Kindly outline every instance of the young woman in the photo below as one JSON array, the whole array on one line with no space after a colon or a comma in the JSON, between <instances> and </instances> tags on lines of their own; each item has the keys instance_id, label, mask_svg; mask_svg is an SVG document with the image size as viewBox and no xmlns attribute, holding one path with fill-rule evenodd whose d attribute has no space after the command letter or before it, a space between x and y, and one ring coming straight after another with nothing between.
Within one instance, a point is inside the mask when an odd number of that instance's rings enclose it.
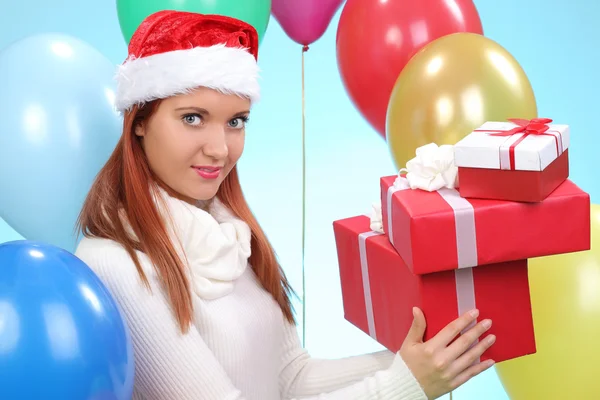
<instances>
[{"instance_id":1,"label":"young woman","mask_svg":"<svg viewBox=\"0 0 600 400\"><path fill-rule=\"evenodd\" d=\"M123 134L111 158L99 174L87 198L80 217L80 226L85 236L76 253L102 279L121 306L131 331L136 363L135 399L166 400L396 399L411 400L433 399L449 392L492 364L475 362L493 341L478 341L479 336L489 328L490 320L473 325L478 313L474 311L459 318L428 342L422 342L425 325L423 313L416 308L413 327L399 353L384 352L335 360L312 359L299 343L290 302L291 289L268 241L244 199L235 166L244 148L245 125L252 105L259 96L257 57L258 39L256 31L246 23L229 18L163 10L146 18L130 41L129 56L118 72L117 108L124 114ZM453 340L470 325L474 326L457 339Z\"/></svg>"}]
</instances>

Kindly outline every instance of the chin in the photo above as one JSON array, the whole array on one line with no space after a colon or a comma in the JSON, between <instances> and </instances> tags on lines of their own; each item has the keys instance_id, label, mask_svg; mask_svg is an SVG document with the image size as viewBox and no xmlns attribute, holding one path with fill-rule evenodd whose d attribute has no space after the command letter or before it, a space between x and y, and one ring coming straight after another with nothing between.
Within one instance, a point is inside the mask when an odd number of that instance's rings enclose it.
<instances>
[{"instance_id":1,"label":"chin","mask_svg":"<svg viewBox=\"0 0 600 400\"><path fill-rule=\"evenodd\" d=\"M189 197L199 201L203 201L210 200L215 197L218 191L219 185L206 185L205 187L195 188L189 192Z\"/></svg>"}]
</instances>

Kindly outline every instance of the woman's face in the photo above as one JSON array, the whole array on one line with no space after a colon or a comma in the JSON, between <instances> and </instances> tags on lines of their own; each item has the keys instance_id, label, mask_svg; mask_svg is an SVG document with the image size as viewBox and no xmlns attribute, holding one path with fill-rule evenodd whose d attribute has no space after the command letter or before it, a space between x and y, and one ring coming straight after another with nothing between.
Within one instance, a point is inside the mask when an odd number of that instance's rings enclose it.
<instances>
[{"instance_id":1,"label":"woman's face","mask_svg":"<svg viewBox=\"0 0 600 400\"><path fill-rule=\"evenodd\" d=\"M148 120L136 127L135 134L142 137L142 144L151 169L162 182L186 201L194 203L198 200L209 200L215 196L220 185L239 159L243 151L245 139L245 128L250 108L250 100L231 94L224 94L208 88L200 88L188 94L171 97L161 101L157 109Z\"/></svg>"}]
</instances>

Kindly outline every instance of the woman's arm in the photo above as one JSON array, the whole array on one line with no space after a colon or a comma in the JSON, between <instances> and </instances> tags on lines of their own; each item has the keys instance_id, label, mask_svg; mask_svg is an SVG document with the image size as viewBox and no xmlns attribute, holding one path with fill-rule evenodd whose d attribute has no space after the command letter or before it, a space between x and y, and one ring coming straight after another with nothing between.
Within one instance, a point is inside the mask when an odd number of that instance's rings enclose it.
<instances>
[{"instance_id":1,"label":"woman's arm","mask_svg":"<svg viewBox=\"0 0 600 400\"><path fill-rule=\"evenodd\" d=\"M284 399L291 399L296 397L315 396L324 393L332 393L351 389L346 398L420 400L426 400L426 396L418 383L399 355L386 351L334 360L312 359L306 350L302 348L297 330L295 326L286 322L285 343L280 376L280 390Z\"/></svg>"},{"instance_id":2,"label":"woman's arm","mask_svg":"<svg viewBox=\"0 0 600 400\"><path fill-rule=\"evenodd\" d=\"M151 287L151 292L144 286L134 265L126 252L119 246L103 240L101 249L91 242L83 243L75 254L89 265L105 284L121 308L130 330L135 357L135 390L144 400L164 400L168 399L187 400L244 400L243 395L232 383L224 370L205 343L198 331L192 326L187 334L182 334L170 308L169 303L152 268L147 268L147 261L142 259L142 264Z\"/></svg>"},{"instance_id":3,"label":"woman's arm","mask_svg":"<svg viewBox=\"0 0 600 400\"><path fill-rule=\"evenodd\" d=\"M155 272L142 257L142 264L151 287L151 293L143 284L133 263L123 248L113 242L96 239L91 241L84 239L76 253L99 277L111 292L121 309L129 327L135 355L135 393L145 400L245 400L244 396L234 385L197 330L192 326L186 335L181 334ZM406 374L408 370L398 356L390 367L352 384L331 386L325 385L312 386L312 395L302 390L302 368L298 368L303 361L300 353L286 351L287 365L282 372L282 377L287 376L292 381L284 386L300 390L286 391L284 399L321 400L422 400L419 387L411 383L415 379ZM315 368L312 377L322 373L326 376L334 372Z\"/></svg>"}]
</instances>

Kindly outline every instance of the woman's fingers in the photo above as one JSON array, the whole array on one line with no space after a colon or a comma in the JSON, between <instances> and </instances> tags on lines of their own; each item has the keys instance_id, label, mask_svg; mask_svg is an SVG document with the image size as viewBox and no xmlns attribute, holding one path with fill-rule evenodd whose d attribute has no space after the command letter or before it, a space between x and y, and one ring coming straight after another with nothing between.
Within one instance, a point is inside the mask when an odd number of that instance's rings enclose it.
<instances>
[{"instance_id":1,"label":"woman's fingers","mask_svg":"<svg viewBox=\"0 0 600 400\"><path fill-rule=\"evenodd\" d=\"M479 359L483 353L493 345L496 339L495 335L489 335L463 354L454 361L448 370L449 376L461 377L466 371L478 371L478 368L485 368L485 365L481 366L480 364L485 364L486 362L475 364Z\"/></svg>"},{"instance_id":2,"label":"woman's fingers","mask_svg":"<svg viewBox=\"0 0 600 400\"><path fill-rule=\"evenodd\" d=\"M477 364L472 365L468 368L455 377L451 382L451 390L454 390L465 383L470 379L476 376L482 372L488 369L494 365L494 360L487 360Z\"/></svg>"},{"instance_id":3,"label":"woman's fingers","mask_svg":"<svg viewBox=\"0 0 600 400\"><path fill-rule=\"evenodd\" d=\"M464 333L451 344L446 348L445 352L447 357L454 360L459 357L475 344L480 336L490 329L493 321L487 319L480 322L473 327Z\"/></svg>"},{"instance_id":4,"label":"woman's fingers","mask_svg":"<svg viewBox=\"0 0 600 400\"><path fill-rule=\"evenodd\" d=\"M479 310L471 310L450 323L445 327L435 336L427 342L427 346L431 346L435 349L439 349L446 348L450 342L471 324L475 322L479 314Z\"/></svg>"},{"instance_id":5,"label":"woman's fingers","mask_svg":"<svg viewBox=\"0 0 600 400\"><path fill-rule=\"evenodd\" d=\"M426 321L423 312L417 307L413 307L413 321L405 340L404 345L412 345L418 343L422 343L426 327Z\"/></svg>"}]
</instances>

